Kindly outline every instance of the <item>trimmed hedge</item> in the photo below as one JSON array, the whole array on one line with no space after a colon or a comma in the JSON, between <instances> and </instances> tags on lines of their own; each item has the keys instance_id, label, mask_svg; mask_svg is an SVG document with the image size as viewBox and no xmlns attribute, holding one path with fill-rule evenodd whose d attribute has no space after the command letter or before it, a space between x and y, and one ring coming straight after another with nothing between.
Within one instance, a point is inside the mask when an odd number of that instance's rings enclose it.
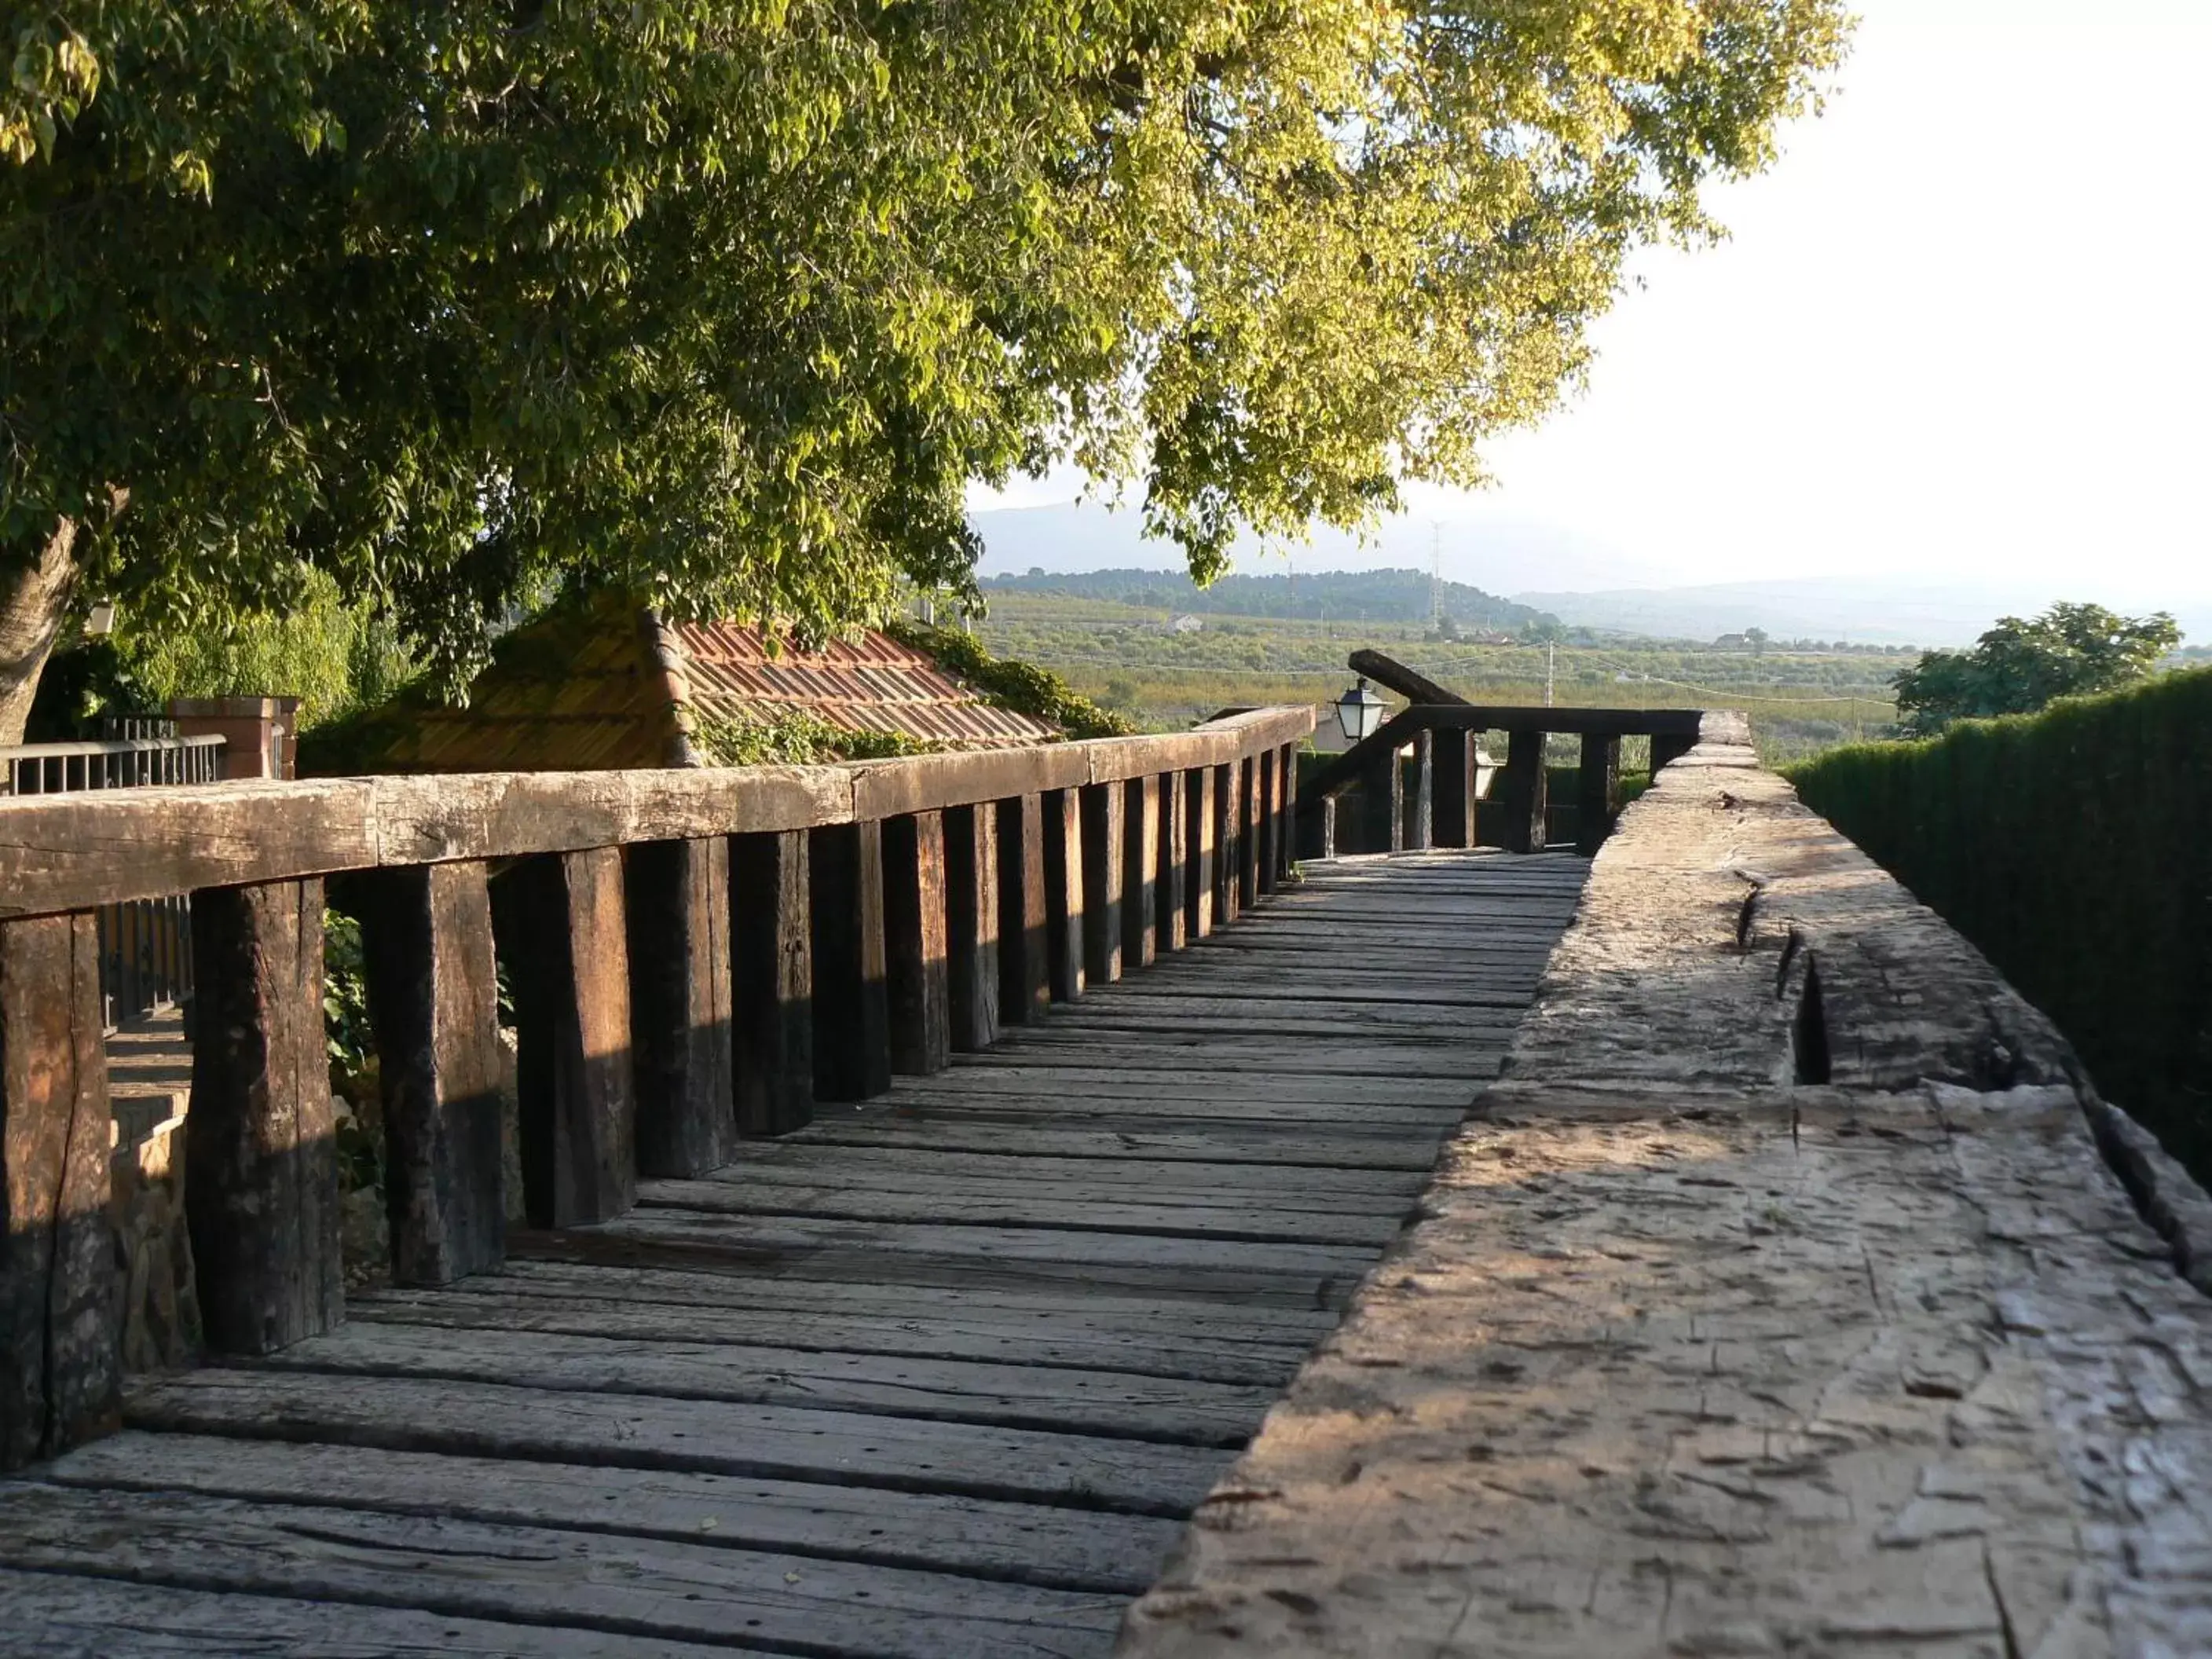
<instances>
[{"instance_id":1,"label":"trimmed hedge","mask_svg":"<svg viewBox=\"0 0 2212 1659\"><path fill-rule=\"evenodd\" d=\"M2212 670L2176 672L2112 695L2063 700L2039 715L1962 722L1936 739L1840 749L1790 769L1802 798L1966 935L2069 1036L2106 1096L2139 1117L2200 1177L2212 1176Z\"/></svg>"}]
</instances>

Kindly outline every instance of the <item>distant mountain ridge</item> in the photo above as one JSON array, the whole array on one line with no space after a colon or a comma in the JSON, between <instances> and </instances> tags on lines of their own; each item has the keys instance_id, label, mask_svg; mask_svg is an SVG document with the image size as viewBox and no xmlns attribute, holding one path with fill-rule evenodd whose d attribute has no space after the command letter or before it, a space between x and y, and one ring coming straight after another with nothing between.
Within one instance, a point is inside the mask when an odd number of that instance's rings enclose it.
<instances>
[{"instance_id":1,"label":"distant mountain ridge","mask_svg":"<svg viewBox=\"0 0 2212 1659\"><path fill-rule=\"evenodd\" d=\"M1000 592L1057 595L1159 610L1164 613L1374 623L1426 623L1432 615L1432 590L1429 574L1408 568L1291 574L1230 574L1202 590L1183 572L1128 568L1057 574L1037 569L1024 574L984 577L980 584L986 598ZM1547 612L1454 580L1436 584L1433 599L1458 629L1507 631L1554 620Z\"/></svg>"}]
</instances>

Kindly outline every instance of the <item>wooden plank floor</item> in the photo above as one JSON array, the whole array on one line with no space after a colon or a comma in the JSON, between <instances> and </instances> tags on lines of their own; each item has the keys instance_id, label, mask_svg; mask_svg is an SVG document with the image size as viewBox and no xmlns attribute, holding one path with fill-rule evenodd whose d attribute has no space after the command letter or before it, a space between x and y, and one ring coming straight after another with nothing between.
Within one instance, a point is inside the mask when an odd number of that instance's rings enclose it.
<instances>
[{"instance_id":1,"label":"wooden plank floor","mask_svg":"<svg viewBox=\"0 0 2212 1659\"><path fill-rule=\"evenodd\" d=\"M138 1387L122 1432L0 1488L0 1652L641 1655L741 1650L953 1659L1104 1654L1128 1599L1151 1583L1188 1513L1227 1465L1416 1203L1443 1139L1496 1065L1583 885L1582 860L1457 853L1328 864L1218 935L929 1079L912 1079L702 1180L647 1182L635 1211L604 1228L521 1240L508 1269L446 1289L357 1295L344 1328L258 1364L210 1367Z\"/></svg>"}]
</instances>

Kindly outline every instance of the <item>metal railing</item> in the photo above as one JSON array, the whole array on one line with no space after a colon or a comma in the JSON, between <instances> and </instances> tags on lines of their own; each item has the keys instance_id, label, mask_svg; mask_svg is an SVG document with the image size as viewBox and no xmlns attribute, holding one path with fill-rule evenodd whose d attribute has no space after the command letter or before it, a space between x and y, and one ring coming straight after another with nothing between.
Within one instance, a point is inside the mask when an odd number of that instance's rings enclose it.
<instances>
[{"instance_id":1,"label":"metal railing","mask_svg":"<svg viewBox=\"0 0 2212 1659\"><path fill-rule=\"evenodd\" d=\"M178 737L167 721L131 720L120 726L123 734L106 739L0 746L0 794L24 796L217 782L222 779L225 739L220 736ZM189 897L183 894L101 905L96 909L104 1022L108 1029L178 1005L191 994L192 977Z\"/></svg>"}]
</instances>

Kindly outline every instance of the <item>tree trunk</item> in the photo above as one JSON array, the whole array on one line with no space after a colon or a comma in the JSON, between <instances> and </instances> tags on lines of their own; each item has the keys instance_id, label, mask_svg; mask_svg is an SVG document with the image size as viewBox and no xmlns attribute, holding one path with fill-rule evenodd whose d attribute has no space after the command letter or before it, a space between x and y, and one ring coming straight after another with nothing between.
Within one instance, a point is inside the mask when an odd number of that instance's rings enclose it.
<instances>
[{"instance_id":1,"label":"tree trunk","mask_svg":"<svg viewBox=\"0 0 2212 1659\"><path fill-rule=\"evenodd\" d=\"M52 652L79 573L74 550L80 528L78 520L61 518L35 560L16 571L0 574L0 747L21 743L42 672Z\"/></svg>"}]
</instances>

